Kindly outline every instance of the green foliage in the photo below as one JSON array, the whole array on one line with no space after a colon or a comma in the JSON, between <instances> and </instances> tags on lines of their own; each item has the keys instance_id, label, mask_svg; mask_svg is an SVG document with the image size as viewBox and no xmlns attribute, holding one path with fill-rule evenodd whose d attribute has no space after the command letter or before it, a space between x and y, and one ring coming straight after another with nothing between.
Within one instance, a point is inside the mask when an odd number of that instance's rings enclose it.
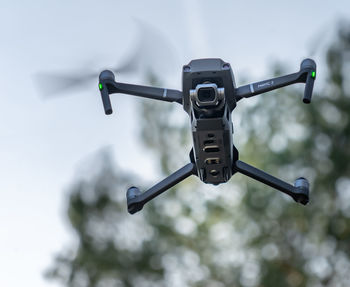
<instances>
[{"instance_id":1,"label":"green foliage","mask_svg":"<svg viewBox=\"0 0 350 287\"><path fill-rule=\"evenodd\" d=\"M77 236L77 244L57 257L54 265L48 272L49 277L59 279L68 286L347 286L350 279L350 156L350 29L341 28L337 39L329 48L326 56L327 74L323 77L325 84L316 79L316 89L320 92L315 94L311 105L301 104L301 87L289 87L277 92L259 96L248 104L242 101L234 112L235 129L234 142L238 144L241 159L290 182L300 176L306 176L311 182L311 203L305 207L297 204L282 194L240 175L235 175L228 184L215 187L205 185L193 176L144 207L141 213L131 216L126 211L125 192L131 180L120 171L116 170L108 160L108 154L102 157L103 165L97 174L86 180L78 180L71 188L68 213L70 222ZM187 120L177 115L181 113L180 106L144 101L142 105L143 123L140 134L148 150L160 159L159 166L164 176L185 164L188 159L183 152L190 149L190 133ZM276 67L277 73L283 72Z\"/></svg>"}]
</instances>

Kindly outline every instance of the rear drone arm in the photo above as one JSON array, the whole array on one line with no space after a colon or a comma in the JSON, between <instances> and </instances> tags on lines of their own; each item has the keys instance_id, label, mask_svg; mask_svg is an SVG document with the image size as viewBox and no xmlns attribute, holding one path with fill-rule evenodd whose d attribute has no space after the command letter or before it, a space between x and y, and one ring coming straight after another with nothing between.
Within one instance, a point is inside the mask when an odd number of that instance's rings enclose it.
<instances>
[{"instance_id":1,"label":"rear drone arm","mask_svg":"<svg viewBox=\"0 0 350 287\"><path fill-rule=\"evenodd\" d=\"M256 83L246 85L235 89L236 102L243 98L247 98L289 85L297 83L306 83L305 88L303 100L304 103L310 103L312 95L313 87L316 76L316 63L311 59L304 59L301 64L299 72L258 82Z\"/></svg>"},{"instance_id":2,"label":"rear drone arm","mask_svg":"<svg viewBox=\"0 0 350 287\"><path fill-rule=\"evenodd\" d=\"M292 197L296 202L306 205L309 201L309 183L305 178L301 177L295 180L294 186L275 177L269 174L246 163L238 160L234 164L234 170L263 183L272 187Z\"/></svg>"},{"instance_id":3,"label":"rear drone arm","mask_svg":"<svg viewBox=\"0 0 350 287\"><path fill-rule=\"evenodd\" d=\"M177 90L158 88L146 86L136 85L123 83L119 83L115 82L115 78L113 72L106 70L100 73L99 80L99 87L103 103L105 114L110 114L113 112L111 104L109 95L115 93L120 93L132 95L147 98L170 102L176 102L182 105L182 92Z\"/></svg>"},{"instance_id":4,"label":"rear drone arm","mask_svg":"<svg viewBox=\"0 0 350 287\"><path fill-rule=\"evenodd\" d=\"M178 183L190 176L196 174L196 167L194 163L189 163L172 174L146 191L142 193L137 187L130 187L127 192L127 201L128 211L131 215L141 210L146 203L159 195Z\"/></svg>"}]
</instances>

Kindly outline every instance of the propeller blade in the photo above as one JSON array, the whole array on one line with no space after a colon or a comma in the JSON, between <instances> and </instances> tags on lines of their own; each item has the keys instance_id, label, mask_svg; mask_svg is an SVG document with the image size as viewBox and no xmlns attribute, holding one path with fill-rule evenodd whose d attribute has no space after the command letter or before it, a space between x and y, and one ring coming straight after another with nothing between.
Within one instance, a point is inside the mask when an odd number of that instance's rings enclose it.
<instances>
[{"instance_id":1,"label":"propeller blade","mask_svg":"<svg viewBox=\"0 0 350 287\"><path fill-rule=\"evenodd\" d=\"M138 47L138 50L135 49L134 53L129 56L126 61L125 61L120 65L119 65L114 68L112 68L112 71L117 74L123 74L132 73L138 71L140 67L140 60L139 62L140 56L140 51L139 53L140 47Z\"/></svg>"},{"instance_id":2,"label":"propeller blade","mask_svg":"<svg viewBox=\"0 0 350 287\"><path fill-rule=\"evenodd\" d=\"M50 97L69 90L78 88L88 83L92 80L98 77L98 73L93 73L85 74L80 71L75 72L73 75L71 71L66 73L62 72L58 73L38 73L35 77L35 81L38 88L41 93L45 98Z\"/></svg>"},{"instance_id":3,"label":"propeller blade","mask_svg":"<svg viewBox=\"0 0 350 287\"><path fill-rule=\"evenodd\" d=\"M139 56L139 61L142 66L143 72L150 72L157 76L161 77L166 74L173 73L175 70L177 62L176 53L174 47L170 42L168 38L160 30L153 26L139 19L136 19L139 29L139 41L137 46L140 47L141 52L142 52Z\"/></svg>"},{"instance_id":4,"label":"propeller blade","mask_svg":"<svg viewBox=\"0 0 350 287\"><path fill-rule=\"evenodd\" d=\"M127 56L122 64L110 69L117 75L131 73L141 73L145 74L149 73L160 77L174 71L175 64L175 55L173 47L161 32L154 27L141 20L136 20L139 33L137 43L133 45L132 52ZM62 72L58 73L48 72L35 74L35 81L38 88L44 98L52 97L58 95L63 92L73 89L81 88L93 81L97 81L99 73L99 71L87 73L86 70L81 69L75 73L70 72L64 73Z\"/></svg>"}]
</instances>

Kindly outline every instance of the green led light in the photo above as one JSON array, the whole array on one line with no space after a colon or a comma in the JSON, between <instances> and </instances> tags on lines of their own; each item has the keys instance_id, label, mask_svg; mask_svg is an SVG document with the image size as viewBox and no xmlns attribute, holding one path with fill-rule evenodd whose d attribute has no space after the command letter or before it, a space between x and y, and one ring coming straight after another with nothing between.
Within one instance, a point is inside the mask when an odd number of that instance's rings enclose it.
<instances>
[{"instance_id":1,"label":"green led light","mask_svg":"<svg viewBox=\"0 0 350 287\"><path fill-rule=\"evenodd\" d=\"M100 82L99 84L99 89L102 90L103 88L103 86Z\"/></svg>"},{"instance_id":2,"label":"green led light","mask_svg":"<svg viewBox=\"0 0 350 287\"><path fill-rule=\"evenodd\" d=\"M317 77L316 76L316 72L314 71L312 71L311 76L313 78Z\"/></svg>"}]
</instances>

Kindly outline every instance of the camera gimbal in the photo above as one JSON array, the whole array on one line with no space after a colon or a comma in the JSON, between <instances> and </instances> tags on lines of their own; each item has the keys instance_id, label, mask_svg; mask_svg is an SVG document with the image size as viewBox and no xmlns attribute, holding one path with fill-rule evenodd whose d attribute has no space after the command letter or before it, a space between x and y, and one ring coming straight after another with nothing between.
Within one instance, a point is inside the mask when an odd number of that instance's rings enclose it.
<instances>
[{"instance_id":1,"label":"camera gimbal","mask_svg":"<svg viewBox=\"0 0 350 287\"><path fill-rule=\"evenodd\" d=\"M228 181L235 173L239 172L285 193L292 197L296 202L306 205L309 200L309 184L306 178L301 177L296 179L293 186L246 163L239 160L238 152L232 141L233 127L231 115L238 101L289 85L297 83L306 83L303 99L303 103L310 103L316 74L316 63L311 59L306 59L302 61L299 72L266 80L236 88L234 77L230 64L217 58L193 60L183 67L182 81L183 85L182 91L129 84L116 82L114 74L109 70L102 71L99 77L99 89L101 93L105 114L112 114L112 109L109 94L120 93L181 104L190 117L193 140L193 147L190 152L190 163L189 163L143 193L136 187L130 187L126 194L129 213L133 214L141 210L146 203L173 186L191 175L197 175L203 182L216 185Z\"/></svg>"}]
</instances>

